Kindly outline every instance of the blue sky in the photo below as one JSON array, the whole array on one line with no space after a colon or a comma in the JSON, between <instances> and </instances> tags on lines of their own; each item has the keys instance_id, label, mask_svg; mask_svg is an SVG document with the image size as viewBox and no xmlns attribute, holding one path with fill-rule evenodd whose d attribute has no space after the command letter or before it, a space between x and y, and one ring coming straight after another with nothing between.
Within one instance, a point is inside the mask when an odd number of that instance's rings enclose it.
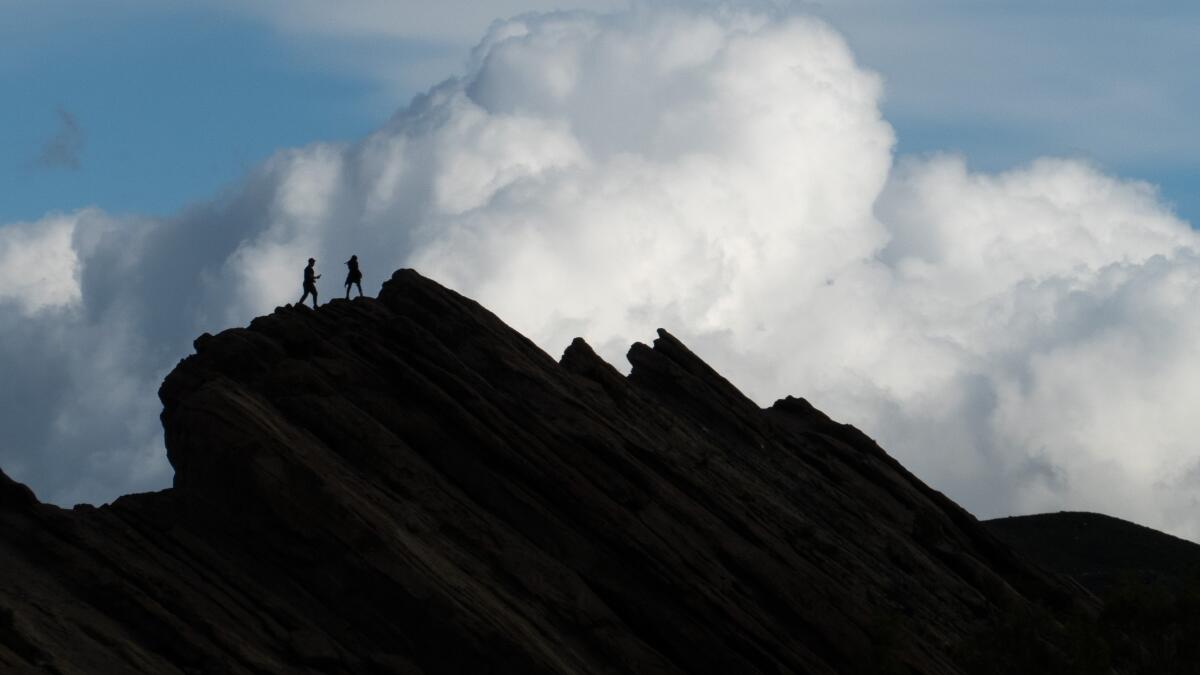
<instances>
[{"instance_id":1,"label":"blue sky","mask_svg":"<svg viewBox=\"0 0 1200 675\"><path fill-rule=\"evenodd\" d=\"M899 153L954 151L963 153L972 166L995 171L1047 155L1083 158L1119 175L1154 182L1190 222L1200 217L1200 199L1193 188L1200 172L1195 109L1200 105L1200 87L1189 65L1200 59L1200 12L1193 4L1181 2L1069 2L829 2L820 9L848 37L862 63L883 73L888 81L887 118L897 129Z\"/></svg>"},{"instance_id":2,"label":"blue sky","mask_svg":"<svg viewBox=\"0 0 1200 675\"><path fill-rule=\"evenodd\" d=\"M316 141L357 139L377 127L410 98L456 70L489 21L525 6L542 10L556 3L451 3L439 14L408 2L298 3L295 8L260 2L255 10L224 2L147 3L127 0L113 4L1 2L0 89L9 93L0 109L1 222L35 219L48 212L97 205L111 212L164 214L208 198L276 150ZM1152 181L1189 222L1200 220L1200 196L1193 188L1200 173L1194 106L1200 99L1189 65L1196 62L1200 28L1196 10L1186 3L1051 3L917 2L833 2L795 6L825 17L847 37L861 62L887 78L884 113L897 132L899 153L962 152L973 169L1001 170L1047 154L1084 158L1122 176ZM59 108L74 116L85 135L77 170L39 166L36 159L59 129ZM576 2L582 6L612 7L612 2Z\"/></svg>"},{"instance_id":3,"label":"blue sky","mask_svg":"<svg viewBox=\"0 0 1200 675\"><path fill-rule=\"evenodd\" d=\"M375 84L346 71L325 70L296 55L297 47L260 22L216 12L194 9L185 11L130 10L105 17L86 15L76 22L58 18L42 26L44 34L19 35L0 45L0 90L17 93L0 106L0 175L6 187L0 222L34 219L49 211L96 205L111 211L168 214L189 202L205 199L277 149L319 140L348 139L361 136L385 119L386 110L372 103ZM59 128L58 108L73 114L86 135L78 170L39 166L35 160Z\"/></svg>"}]
</instances>

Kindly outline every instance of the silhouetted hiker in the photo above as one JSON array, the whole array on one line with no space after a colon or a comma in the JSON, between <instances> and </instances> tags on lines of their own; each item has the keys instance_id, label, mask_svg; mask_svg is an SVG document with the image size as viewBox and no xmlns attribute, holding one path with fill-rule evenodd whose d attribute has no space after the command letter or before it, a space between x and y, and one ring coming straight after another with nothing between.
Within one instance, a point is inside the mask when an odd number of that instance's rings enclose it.
<instances>
[{"instance_id":1,"label":"silhouetted hiker","mask_svg":"<svg viewBox=\"0 0 1200 675\"><path fill-rule=\"evenodd\" d=\"M346 294L346 299L349 299L351 285L355 285L358 289L359 297L363 295L361 284L362 275L358 265L357 255L352 255L350 259L345 263L349 268L347 277L345 282Z\"/></svg>"},{"instance_id":2,"label":"silhouetted hiker","mask_svg":"<svg viewBox=\"0 0 1200 675\"><path fill-rule=\"evenodd\" d=\"M304 301L311 293L314 310L317 307L318 297L315 281L322 276L314 273L315 259L310 257L304 271L303 294L297 304L303 304Z\"/></svg>"}]
</instances>

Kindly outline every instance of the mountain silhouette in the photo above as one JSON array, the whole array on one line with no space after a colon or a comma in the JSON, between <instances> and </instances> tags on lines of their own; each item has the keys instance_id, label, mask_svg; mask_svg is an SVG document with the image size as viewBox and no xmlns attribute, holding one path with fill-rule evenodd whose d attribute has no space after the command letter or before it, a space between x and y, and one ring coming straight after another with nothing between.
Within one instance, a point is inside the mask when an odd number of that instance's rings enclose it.
<instances>
[{"instance_id":1,"label":"mountain silhouette","mask_svg":"<svg viewBox=\"0 0 1200 675\"><path fill-rule=\"evenodd\" d=\"M1200 545L1113 517L1092 513L1061 512L988 520L983 524L993 533L1041 565L1079 581L1099 597L1103 609L1090 629L1110 653L1110 661L1121 666L1121 672L1154 675L1192 675L1200 671L1200 560Z\"/></svg>"},{"instance_id":2,"label":"mountain silhouette","mask_svg":"<svg viewBox=\"0 0 1200 675\"><path fill-rule=\"evenodd\" d=\"M1101 514L1076 512L1059 513L1003 518L984 521L984 525L1000 538L1047 568L1073 577L1095 592L1102 593L1118 585L1132 581L1161 584L1176 588L1200 577L1200 545L1133 523Z\"/></svg>"},{"instance_id":3,"label":"mountain silhouette","mask_svg":"<svg viewBox=\"0 0 1200 675\"><path fill-rule=\"evenodd\" d=\"M577 338L556 361L478 304L409 270L400 270L371 298L281 308L242 327L202 336L160 387L165 444L176 475L171 489L68 510L39 503L29 489L0 474L0 671L75 673L911 673L1113 672L1088 631L1103 611L1099 600L1075 581L1027 561L951 500L922 483L857 429L830 419L803 399L788 397L762 410L666 331L628 351L632 371L625 377Z\"/></svg>"}]
</instances>

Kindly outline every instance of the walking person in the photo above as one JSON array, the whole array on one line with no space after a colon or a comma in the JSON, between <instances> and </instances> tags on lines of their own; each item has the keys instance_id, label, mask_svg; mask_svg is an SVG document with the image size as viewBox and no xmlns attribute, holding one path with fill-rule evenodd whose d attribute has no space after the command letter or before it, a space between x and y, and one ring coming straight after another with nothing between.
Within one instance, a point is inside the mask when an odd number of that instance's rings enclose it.
<instances>
[{"instance_id":1,"label":"walking person","mask_svg":"<svg viewBox=\"0 0 1200 675\"><path fill-rule=\"evenodd\" d=\"M311 294L313 307L317 309L318 297L315 281L322 276L315 273L315 258L309 258L308 263L304 270L303 290L303 294L298 303L302 305L307 297Z\"/></svg>"},{"instance_id":2,"label":"walking person","mask_svg":"<svg viewBox=\"0 0 1200 675\"><path fill-rule=\"evenodd\" d=\"M348 267L348 274L345 281L346 299L349 300L351 285L357 286L359 297L363 295L361 284L362 275L358 264L357 255L352 255L350 259L345 263Z\"/></svg>"}]
</instances>

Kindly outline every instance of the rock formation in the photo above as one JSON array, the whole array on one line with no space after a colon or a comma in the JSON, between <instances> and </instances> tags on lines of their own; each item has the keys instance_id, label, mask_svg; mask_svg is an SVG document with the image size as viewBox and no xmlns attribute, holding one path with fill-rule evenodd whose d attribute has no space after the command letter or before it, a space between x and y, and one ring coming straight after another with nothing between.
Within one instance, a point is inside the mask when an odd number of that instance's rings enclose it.
<instances>
[{"instance_id":1,"label":"rock formation","mask_svg":"<svg viewBox=\"0 0 1200 675\"><path fill-rule=\"evenodd\" d=\"M1028 564L950 500L922 483L854 427L833 422L802 399L788 398L762 410L667 332L628 351L633 371L625 377L577 338L557 362L478 304L404 269L384 285L379 297L282 308L243 327L201 337L160 388L167 454L176 472L173 488L68 510L38 503L30 491L0 474L0 672L91 673L956 673L1070 665L1076 660L1065 621L1096 614L1095 599L1075 584ZM1038 633L1017 649L989 646L997 635L1030 617L1043 617Z\"/></svg>"}]
</instances>

